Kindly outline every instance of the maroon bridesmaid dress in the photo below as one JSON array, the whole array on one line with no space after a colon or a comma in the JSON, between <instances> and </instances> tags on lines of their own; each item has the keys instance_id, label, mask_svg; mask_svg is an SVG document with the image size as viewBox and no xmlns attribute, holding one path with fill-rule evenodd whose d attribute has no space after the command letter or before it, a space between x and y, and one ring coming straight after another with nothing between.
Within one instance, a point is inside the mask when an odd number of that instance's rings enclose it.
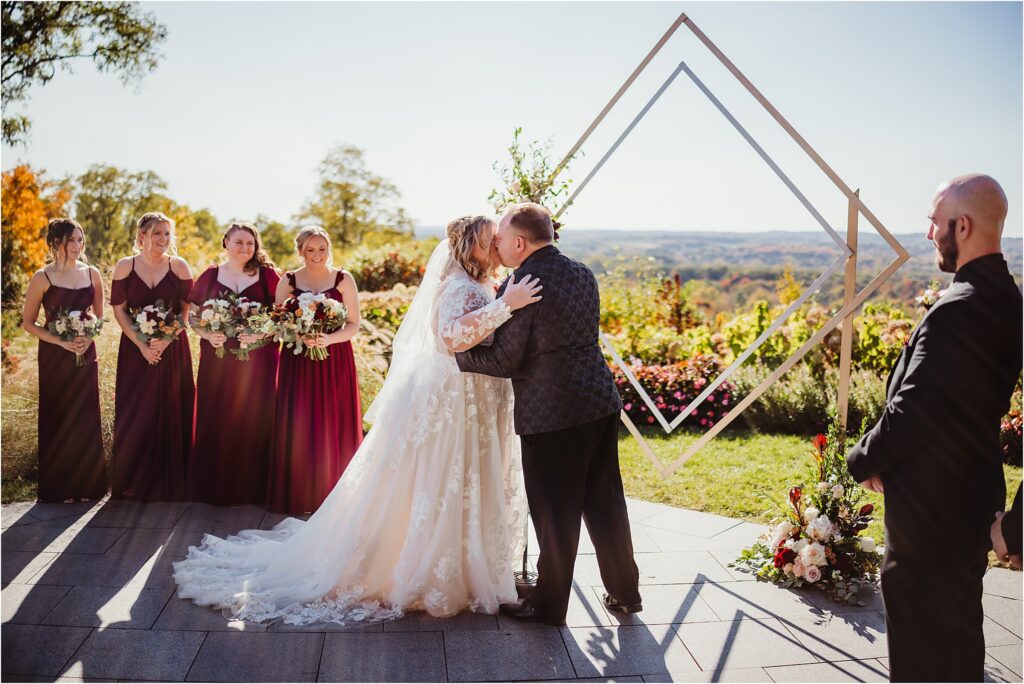
<instances>
[{"instance_id":1,"label":"maroon bridesmaid dress","mask_svg":"<svg viewBox=\"0 0 1024 684\"><path fill-rule=\"evenodd\" d=\"M190 350L187 334L183 333L166 348L159 363L150 365L132 340L122 331L119 349L116 382L112 469L112 498L146 501L172 501L186 499L185 474L192 441L195 404L195 391ZM111 305L126 304L129 310L153 304L162 299L165 306L179 313L192 287L192 279L179 279L172 269L151 289L136 272L133 259L132 271L126 278L112 281Z\"/></svg>"},{"instance_id":2,"label":"maroon bridesmaid dress","mask_svg":"<svg viewBox=\"0 0 1024 684\"><path fill-rule=\"evenodd\" d=\"M55 344L40 340L38 352L39 380L38 439L39 466L38 499L42 502L60 502L73 498L100 499L107 493L108 481L101 434L98 370L95 345L91 345L83 355L85 366L77 366L74 354ZM42 298L47 324L62 311L91 310L94 298L94 285L71 290L51 283Z\"/></svg>"},{"instance_id":3,"label":"maroon bridesmaid dress","mask_svg":"<svg viewBox=\"0 0 1024 684\"><path fill-rule=\"evenodd\" d=\"M273 343L251 351L249 361L240 361L227 350L222 358L216 358L215 348L202 338L197 385L197 406L195 440L188 470L190 498L215 505L265 504L274 417L279 344ZM188 299L197 307L209 299L231 294L232 290L218 281L218 266L208 268L198 279ZM271 267L261 267L258 281L238 294L272 306L280 276ZM229 338L224 345L226 350L238 349L238 339Z\"/></svg>"},{"instance_id":4,"label":"maroon bridesmaid dress","mask_svg":"<svg viewBox=\"0 0 1024 684\"><path fill-rule=\"evenodd\" d=\"M301 514L315 511L335 486L363 439L361 406L352 343L347 341L329 346L329 357L322 361L311 360L286 348L282 350L279 369L275 424L268 491L268 505L274 511L292 514ZM343 300L338 287L345 275L339 271L334 287L323 293L334 299ZM295 297L304 291L295 287L295 274L287 273Z\"/></svg>"}]
</instances>

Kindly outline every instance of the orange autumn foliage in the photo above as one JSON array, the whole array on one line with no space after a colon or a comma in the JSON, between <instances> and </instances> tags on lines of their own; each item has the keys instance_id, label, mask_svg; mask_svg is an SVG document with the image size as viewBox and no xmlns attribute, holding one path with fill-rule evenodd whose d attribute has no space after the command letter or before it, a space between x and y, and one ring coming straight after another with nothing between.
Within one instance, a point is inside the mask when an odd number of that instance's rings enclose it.
<instances>
[{"instance_id":1,"label":"orange autumn foliage","mask_svg":"<svg viewBox=\"0 0 1024 684\"><path fill-rule=\"evenodd\" d=\"M62 184L44 179L44 172L34 170L26 164L22 164L2 173L2 196L0 202L2 209L2 230L0 236L3 257L2 296L4 302L12 302L21 296L30 276L44 265L47 251L45 240L45 231L48 219L64 215L71 196L69 189Z\"/></svg>"}]
</instances>

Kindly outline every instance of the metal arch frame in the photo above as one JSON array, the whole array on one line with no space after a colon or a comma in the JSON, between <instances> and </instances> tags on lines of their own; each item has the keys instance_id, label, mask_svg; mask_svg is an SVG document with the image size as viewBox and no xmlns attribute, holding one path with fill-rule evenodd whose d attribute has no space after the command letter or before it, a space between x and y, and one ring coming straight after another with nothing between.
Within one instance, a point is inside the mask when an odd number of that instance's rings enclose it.
<instances>
[{"instance_id":1,"label":"metal arch frame","mask_svg":"<svg viewBox=\"0 0 1024 684\"><path fill-rule=\"evenodd\" d=\"M790 307L687 407L669 424L602 332L601 340L667 433L671 432L775 331L814 292L846 261L844 306L777 369L667 467L654 453L624 410L621 414L622 420L664 479L672 474L730 423L831 331L842 324L842 335L838 397L840 420L846 425L852 350L852 318L857 308L909 258L909 254L859 198L859 191L853 191L706 35L683 12L675 21L620 88L554 170L548 181L554 181L621 97L679 27L684 23L783 128L848 199L847 237L845 243L748 133L684 62L680 64L554 216L560 217L681 71L685 72L781 179L833 239L842 252ZM893 260L860 291L856 292L856 249L859 215L864 216L896 254Z\"/></svg>"}]
</instances>

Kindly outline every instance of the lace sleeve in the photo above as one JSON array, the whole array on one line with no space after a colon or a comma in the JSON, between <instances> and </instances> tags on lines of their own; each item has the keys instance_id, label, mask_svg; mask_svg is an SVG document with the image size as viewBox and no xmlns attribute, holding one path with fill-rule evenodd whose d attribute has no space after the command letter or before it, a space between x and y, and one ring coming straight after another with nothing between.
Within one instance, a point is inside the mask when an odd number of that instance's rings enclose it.
<instances>
[{"instance_id":1,"label":"lace sleeve","mask_svg":"<svg viewBox=\"0 0 1024 684\"><path fill-rule=\"evenodd\" d=\"M513 316L507 304L501 299L490 301L481 289L473 284L467 283L450 289L442 298L438 311L438 333L445 347L452 352L460 352L465 351L479 344Z\"/></svg>"}]
</instances>

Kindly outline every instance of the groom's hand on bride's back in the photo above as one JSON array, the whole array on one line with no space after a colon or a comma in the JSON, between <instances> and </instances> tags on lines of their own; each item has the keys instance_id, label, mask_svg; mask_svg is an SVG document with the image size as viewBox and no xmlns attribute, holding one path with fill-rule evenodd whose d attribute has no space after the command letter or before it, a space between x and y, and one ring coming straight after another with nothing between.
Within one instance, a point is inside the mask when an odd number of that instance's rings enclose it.
<instances>
[{"instance_id":1,"label":"groom's hand on bride's back","mask_svg":"<svg viewBox=\"0 0 1024 684\"><path fill-rule=\"evenodd\" d=\"M511 310L515 311L538 301L542 298L538 293L543 289L538 278L533 278L529 275L524 275L517 284L514 273L509 279L501 298Z\"/></svg>"}]
</instances>

